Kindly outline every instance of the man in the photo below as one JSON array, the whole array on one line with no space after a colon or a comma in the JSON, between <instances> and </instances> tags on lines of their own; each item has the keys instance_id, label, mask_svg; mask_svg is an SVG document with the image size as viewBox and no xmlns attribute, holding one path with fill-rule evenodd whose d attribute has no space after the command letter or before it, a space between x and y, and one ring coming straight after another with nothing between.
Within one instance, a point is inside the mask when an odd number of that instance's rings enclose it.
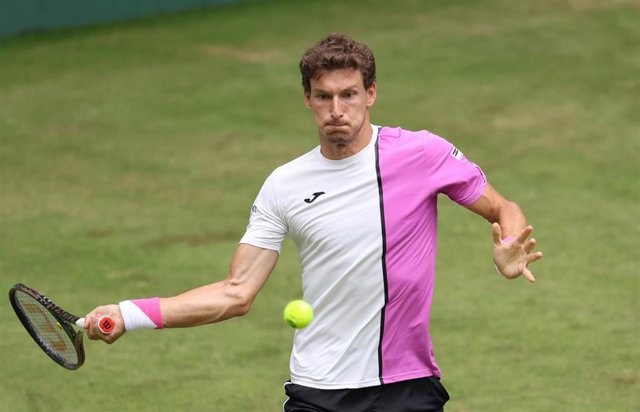
<instances>
[{"instance_id":1,"label":"man","mask_svg":"<svg viewBox=\"0 0 640 412\"><path fill-rule=\"evenodd\" d=\"M528 238L532 230L518 205L503 198L486 180L484 173L449 142L428 132L411 132L396 128L372 126L369 111L377 97L374 57L368 47L338 33L327 37L306 52L300 63L305 103L313 114L321 144L310 152L276 169L266 180L252 208L250 222L232 261L227 279L173 297L135 300L97 308L87 315L88 336L111 343L126 331L140 328L187 327L217 322L246 314L276 264L285 235L291 235L301 256L303 296L314 308L315 318L310 327L296 332L290 363L291 381L286 383L285 411L441 411L449 396L439 380L440 372L432 351L429 323L435 272L437 194L442 193L492 223L493 257L497 270L509 280L522 276L533 283L534 279L527 265L543 257L541 252L531 253L536 241ZM111 335L102 335L95 326L100 315L111 315L118 326Z\"/></svg>"}]
</instances>

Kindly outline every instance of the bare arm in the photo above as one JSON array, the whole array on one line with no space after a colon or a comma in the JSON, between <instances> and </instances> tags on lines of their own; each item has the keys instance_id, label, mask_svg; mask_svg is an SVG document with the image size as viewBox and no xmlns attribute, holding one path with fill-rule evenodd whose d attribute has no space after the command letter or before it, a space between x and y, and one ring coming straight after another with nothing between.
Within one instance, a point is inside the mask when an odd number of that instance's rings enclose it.
<instances>
[{"instance_id":1,"label":"bare arm","mask_svg":"<svg viewBox=\"0 0 640 412\"><path fill-rule=\"evenodd\" d=\"M160 299L160 311L162 315L164 327L170 328L187 327L202 325L221 321L246 314L249 310L256 296L264 285L275 266L279 257L278 252L241 243L237 248L231 264L230 271L226 279L190 290L174 297ZM115 342L125 331L123 319L117 304L97 307L86 316L87 321L84 326L90 339L99 339L109 343ZM97 327L97 320L102 315L108 315L113 318L116 326L111 334L107 335L100 333Z\"/></svg>"},{"instance_id":2,"label":"bare arm","mask_svg":"<svg viewBox=\"0 0 640 412\"><path fill-rule=\"evenodd\" d=\"M174 297L160 299L160 305L165 327L187 327L213 323L246 314L249 310L253 301L265 283L274 268L278 258L278 253L272 250L260 248L242 243L237 249L231 264L230 272L227 279L191 290Z\"/></svg>"},{"instance_id":3,"label":"bare arm","mask_svg":"<svg viewBox=\"0 0 640 412\"><path fill-rule=\"evenodd\" d=\"M492 223L493 249L493 258L497 269L505 278L512 279L523 275L529 282L534 282L535 278L527 266L543 257L542 252L531 253L536 243L536 239L528 238L534 228L527 225L526 217L519 206L515 203L507 200L488 183L486 189L479 199L467 208Z\"/></svg>"},{"instance_id":4,"label":"bare arm","mask_svg":"<svg viewBox=\"0 0 640 412\"><path fill-rule=\"evenodd\" d=\"M483 217L491 223L499 223L501 230L503 238L516 237L527 224L526 218L521 209L516 203L508 201L488 183L484 192L479 199L467 207L471 211Z\"/></svg>"}]
</instances>

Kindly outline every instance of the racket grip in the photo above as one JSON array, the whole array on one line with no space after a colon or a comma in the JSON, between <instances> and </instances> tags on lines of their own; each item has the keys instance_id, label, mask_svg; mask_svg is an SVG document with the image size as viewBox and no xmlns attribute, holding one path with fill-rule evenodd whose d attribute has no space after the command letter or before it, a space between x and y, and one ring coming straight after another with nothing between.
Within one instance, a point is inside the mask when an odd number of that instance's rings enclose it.
<instances>
[{"instance_id":1,"label":"racket grip","mask_svg":"<svg viewBox=\"0 0 640 412\"><path fill-rule=\"evenodd\" d=\"M106 335L110 334L113 330L115 326L115 323L111 317L105 315L98 318L98 327L101 332ZM76 321L76 325L81 328L83 328L85 323L85 318L81 318Z\"/></svg>"}]
</instances>

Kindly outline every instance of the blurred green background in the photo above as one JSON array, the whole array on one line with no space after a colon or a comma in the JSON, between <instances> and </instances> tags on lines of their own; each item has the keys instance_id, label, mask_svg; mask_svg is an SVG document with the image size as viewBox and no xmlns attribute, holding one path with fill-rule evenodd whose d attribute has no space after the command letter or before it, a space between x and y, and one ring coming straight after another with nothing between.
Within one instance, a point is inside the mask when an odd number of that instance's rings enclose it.
<instances>
[{"instance_id":1,"label":"blurred green background","mask_svg":"<svg viewBox=\"0 0 640 412\"><path fill-rule=\"evenodd\" d=\"M107 2L98 0L3 0L0 4L0 37L4 37L29 33L46 31L59 28L89 26L87 25L134 19L141 17L165 14L174 12L249 2L268 1L270 0L111 0Z\"/></svg>"},{"instance_id":2,"label":"blurred green background","mask_svg":"<svg viewBox=\"0 0 640 412\"><path fill-rule=\"evenodd\" d=\"M492 266L490 225L444 198L441 202L438 277L432 323L435 351L451 396L446 412L640 411L640 283L638 278L640 113L640 2L633 0L498 0L310 1L276 0L115 24L0 40L0 284L6 291L17 281L36 287L70 311L82 314L95 306L128 298L171 295L225 277L232 254L247 224L249 207L270 170L318 145L312 117L304 107L297 64L303 51L329 32L342 31L372 46L378 62L378 99L371 118L377 124L430 130L449 139L484 169L493 185L524 207L545 258L533 267L538 283L500 280ZM1 411L280 411L293 331L282 322L281 311L288 301L301 295L296 249L288 241L278 266L246 317L203 328L133 332L112 346L86 341L87 363L74 373L55 365L36 347L15 317L7 299L0 300Z\"/></svg>"}]
</instances>

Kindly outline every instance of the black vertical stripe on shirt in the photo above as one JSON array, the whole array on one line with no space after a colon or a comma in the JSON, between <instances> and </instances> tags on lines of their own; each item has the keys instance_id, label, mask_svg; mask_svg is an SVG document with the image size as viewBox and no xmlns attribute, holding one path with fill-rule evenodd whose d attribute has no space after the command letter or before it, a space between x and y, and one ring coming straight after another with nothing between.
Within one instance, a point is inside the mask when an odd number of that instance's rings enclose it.
<instances>
[{"instance_id":1,"label":"black vertical stripe on shirt","mask_svg":"<svg viewBox=\"0 0 640 412\"><path fill-rule=\"evenodd\" d=\"M379 160L379 135L381 128L378 129L378 138L375 145L375 162L377 178L379 198L382 241L382 255L381 260L383 276L384 290L384 304L381 311L380 324L380 335L378 349L378 359L379 375L380 384L384 384L382 376L383 376L383 361L382 346L384 333L385 315L388 298L387 263L386 265L386 234L384 214L383 191Z\"/></svg>"}]
</instances>

